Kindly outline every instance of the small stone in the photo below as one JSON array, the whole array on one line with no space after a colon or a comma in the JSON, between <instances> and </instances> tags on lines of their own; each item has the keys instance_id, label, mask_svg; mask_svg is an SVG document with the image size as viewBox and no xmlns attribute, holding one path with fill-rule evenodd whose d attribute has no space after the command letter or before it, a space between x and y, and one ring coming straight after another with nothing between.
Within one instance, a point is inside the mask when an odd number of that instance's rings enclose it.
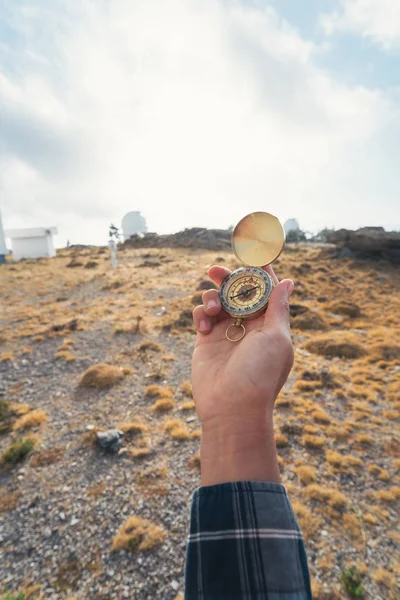
<instances>
[{"instance_id":1,"label":"small stone","mask_svg":"<svg viewBox=\"0 0 400 600\"><path fill-rule=\"evenodd\" d=\"M186 419L186 423L187 421L188 423L196 421L196 417L192 416L193 417L189 417Z\"/></svg>"},{"instance_id":2,"label":"small stone","mask_svg":"<svg viewBox=\"0 0 400 600\"><path fill-rule=\"evenodd\" d=\"M88 431L92 431L95 427L94 425L90 424L86 426L86 430Z\"/></svg>"},{"instance_id":3,"label":"small stone","mask_svg":"<svg viewBox=\"0 0 400 600\"><path fill-rule=\"evenodd\" d=\"M119 430L114 429L103 432L97 432L97 442L99 446L107 452L114 453L118 452L121 446L123 434L123 432Z\"/></svg>"},{"instance_id":4,"label":"small stone","mask_svg":"<svg viewBox=\"0 0 400 600\"><path fill-rule=\"evenodd\" d=\"M59 518L63 521L67 520L66 519L66 516L64 512L60 512L59 514Z\"/></svg>"},{"instance_id":5,"label":"small stone","mask_svg":"<svg viewBox=\"0 0 400 600\"><path fill-rule=\"evenodd\" d=\"M179 583L175 580L174 580L170 582L170 584L173 590L176 591L179 589Z\"/></svg>"},{"instance_id":6,"label":"small stone","mask_svg":"<svg viewBox=\"0 0 400 600\"><path fill-rule=\"evenodd\" d=\"M50 538L52 534L52 529L51 531L50 527L46 527L44 530L44 537L46 538Z\"/></svg>"}]
</instances>

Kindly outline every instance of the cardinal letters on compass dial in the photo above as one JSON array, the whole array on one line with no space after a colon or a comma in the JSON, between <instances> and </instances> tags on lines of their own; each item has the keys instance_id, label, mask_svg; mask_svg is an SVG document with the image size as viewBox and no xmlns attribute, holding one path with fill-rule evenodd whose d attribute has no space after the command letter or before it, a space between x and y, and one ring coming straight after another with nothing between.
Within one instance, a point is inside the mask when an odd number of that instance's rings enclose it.
<instances>
[{"instance_id":1,"label":"cardinal letters on compass dial","mask_svg":"<svg viewBox=\"0 0 400 600\"><path fill-rule=\"evenodd\" d=\"M232 316L246 318L250 318L267 306L268 299L273 287L273 283L269 275L262 269L255 267L243 267L231 273L221 286L220 293L221 303L225 311Z\"/></svg>"}]
</instances>

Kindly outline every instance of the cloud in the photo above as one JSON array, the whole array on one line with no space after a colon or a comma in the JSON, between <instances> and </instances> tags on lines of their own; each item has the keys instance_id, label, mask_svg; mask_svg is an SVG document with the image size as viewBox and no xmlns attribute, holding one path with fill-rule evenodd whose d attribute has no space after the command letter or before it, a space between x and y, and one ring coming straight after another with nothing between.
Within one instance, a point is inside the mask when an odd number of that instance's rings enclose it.
<instances>
[{"instance_id":1,"label":"cloud","mask_svg":"<svg viewBox=\"0 0 400 600\"><path fill-rule=\"evenodd\" d=\"M321 19L323 26L328 34L332 34L339 31L355 33L367 38L387 51L389 51L400 48L400 0L340 0L340 8L325 16Z\"/></svg>"},{"instance_id":2,"label":"cloud","mask_svg":"<svg viewBox=\"0 0 400 600\"><path fill-rule=\"evenodd\" d=\"M0 99L5 117L0 146L0 163L4 227L57 224L60 232L59 241L105 243L109 221L120 221L125 211L141 209L153 231L174 231L189 225L228 226L251 210L270 210L283 219L295 215L306 229L328 226L394 223L398 189L396 167L384 160L400 129L397 99L378 90L345 86L314 64L314 55L320 50L281 19L270 7L212 0L154 0L150 3L115 0L111 3L86 1L44 0L39 7L25 2L9 8L6 17L9 33L2 45ZM374 165L385 173L385 200L374 183L381 178Z\"/></svg>"}]
</instances>

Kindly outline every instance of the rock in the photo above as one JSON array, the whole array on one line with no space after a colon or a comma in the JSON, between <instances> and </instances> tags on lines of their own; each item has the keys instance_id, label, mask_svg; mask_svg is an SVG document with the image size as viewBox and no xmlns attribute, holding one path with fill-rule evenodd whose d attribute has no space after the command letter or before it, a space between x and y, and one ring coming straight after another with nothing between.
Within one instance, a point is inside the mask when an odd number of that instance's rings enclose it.
<instances>
[{"instance_id":1,"label":"rock","mask_svg":"<svg viewBox=\"0 0 400 600\"><path fill-rule=\"evenodd\" d=\"M174 591L177 591L179 588L179 583L175 580L174 580L170 582L170 585Z\"/></svg>"},{"instance_id":2,"label":"rock","mask_svg":"<svg viewBox=\"0 0 400 600\"><path fill-rule=\"evenodd\" d=\"M349 256L349 252L352 257L367 259L373 258L378 259L388 260L395 263L400 263L400 232L393 231L389 232L385 231L383 227L364 227L356 231L343 229L327 234L327 241L337 246L337 257Z\"/></svg>"},{"instance_id":3,"label":"rock","mask_svg":"<svg viewBox=\"0 0 400 600\"><path fill-rule=\"evenodd\" d=\"M97 432L96 435L98 445L107 452L114 453L118 452L121 446L123 434L123 432L119 430L114 429L103 432Z\"/></svg>"},{"instance_id":4,"label":"rock","mask_svg":"<svg viewBox=\"0 0 400 600\"><path fill-rule=\"evenodd\" d=\"M231 241L231 234L230 230L210 229L196 227L173 234L163 235L158 235L155 233L147 233L139 235L134 235L125 241L122 247L172 247L195 248L203 248L213 250L217 250L230 249Z\"/></svg>"}]
</instances>

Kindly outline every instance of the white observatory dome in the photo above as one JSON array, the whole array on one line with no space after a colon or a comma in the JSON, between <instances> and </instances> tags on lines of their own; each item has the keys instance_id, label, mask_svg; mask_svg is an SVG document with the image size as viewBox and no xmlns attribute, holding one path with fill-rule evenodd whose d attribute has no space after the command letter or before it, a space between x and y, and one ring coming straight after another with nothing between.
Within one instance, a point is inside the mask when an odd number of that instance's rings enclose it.
<instances>
[{"instance_id":1,"label":"white observatory dome","mask_svg":"<svg viewBox=\"0 0 400 600\"><path fill-rule=\"evenodd\" d=\"M298 221L294 218L290 218L284 223L283 227L286 235L291 231L300 231L300 227Z\"/></svg>"},{"instance_id":2,"label":"white observatory dome","mask_svg":"<svg viewBox=\"0 0 400 600\"><path fill-rule=\"evenodd\" d=\"M122 222L122 227L124 239L125 240L129 239L133 235L147 232L147 226L146 221L139 211L133 211L128 213L123 217Z\"/></svg>"}]
</instances>

